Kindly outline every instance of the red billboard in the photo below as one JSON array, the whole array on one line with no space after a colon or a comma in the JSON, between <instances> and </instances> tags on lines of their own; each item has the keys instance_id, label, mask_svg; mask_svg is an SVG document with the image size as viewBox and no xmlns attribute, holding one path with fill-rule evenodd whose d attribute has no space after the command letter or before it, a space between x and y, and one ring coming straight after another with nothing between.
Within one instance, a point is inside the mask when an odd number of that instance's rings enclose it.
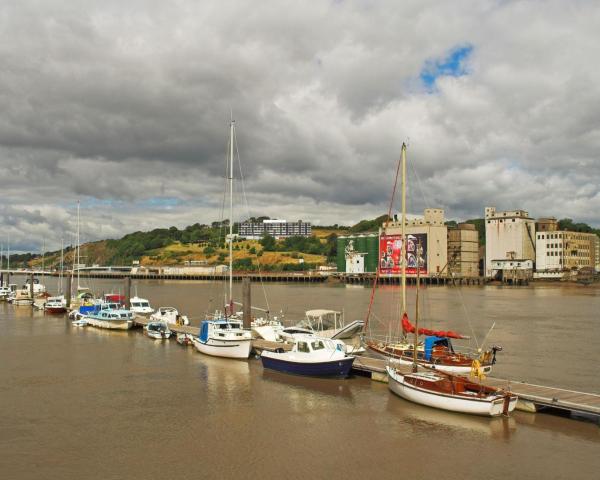
<instances>
[{"instance_id":1,"label":"red billboard","mask_svg":"<svg viewBox=\"0 0 600 480\"><path fill-rule=\"evenodd\" d=\"M379 265L380 273L387 274L402 274L401 258L402 246L402 235L381 235L379 249ZM406 263L406 273L416 275L418 266L422 275L427 274L427 234L421 233L416 234L407 234ZM417 253L419 243L420 245L420 254Z\"/></svg>"}]
</instances>

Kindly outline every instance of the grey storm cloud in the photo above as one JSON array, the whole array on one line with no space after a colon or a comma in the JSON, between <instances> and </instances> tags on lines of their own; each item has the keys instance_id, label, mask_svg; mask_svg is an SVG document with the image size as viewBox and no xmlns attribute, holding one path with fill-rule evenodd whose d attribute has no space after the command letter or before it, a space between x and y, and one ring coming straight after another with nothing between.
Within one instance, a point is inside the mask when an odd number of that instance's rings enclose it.
<instances>
[{"instance_id":1,"label":"grey storm cloud","mask_svg":"<svg viewBox=\"0 0 600 480\"><path fill-rule=\"evenodd\" d=\"M75 203L81 198L85 239L117 237L134 230L213 221L220 215L229 119L234 114L248 204L238 216L261 214L325 224L354 222L386 212L401 144L409 141L409 210L415 215L428 206L444 207L449 218L480 218L485 206L528 209L533 215L552 215L600 224L600 79L599 4L591 1L526 1L336 1L299 2L289 1L54 1L3 2L0 6L0 201L0 233L25 250L39 248L43 237L54 248L74 231ZM471 48L460 69L452 72L451 53L464 45ZM431 85L420 76L425 70L434 77ZM446 64L446 70L434 71L437 64Z\"/></svg>"}]
</instances>

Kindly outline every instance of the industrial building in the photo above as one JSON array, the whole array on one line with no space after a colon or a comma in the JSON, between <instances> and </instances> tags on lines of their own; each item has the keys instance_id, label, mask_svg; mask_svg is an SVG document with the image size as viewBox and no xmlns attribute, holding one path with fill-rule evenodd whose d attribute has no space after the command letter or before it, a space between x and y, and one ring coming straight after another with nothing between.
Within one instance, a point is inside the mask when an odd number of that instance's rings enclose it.
<instances>
[{"instance_id":1,"label":"industrial building","mask_svg":"<svg viewBox=\"0 0 600 480\"><path fill-rule=\"evenodd\" d=\"M283 238L293 236L312 236L312 230L310 222L304 222L300 220L296 222L288 222L282 219L267 219L260 222L244 222L240 224L239 231L239 236L249 239L260 239L266 234L270 235L276 238Z\"/></svg>"},{"instance_id":2,"label":"industrial building","mask_svg":"<svg viewBox=\"0 0 600 480\"><path fill-rule=\"evenodd\" d=\"M536 261L535 224L534 219L530 218L528 212L521 210L499 212L493 207L487 207L485 210L486 244L485 267L485 277L493 277L499 274L498 269L493 266L493 261L512 260L517 259L522 262L527 260ZM494 265L507 265L504 261Z\"/></svg>"},{"instance_id":3,"label":"industrial building","mask_svg":"<svg viewBox=\"0 0 600 480\"><path fill-rule=\"evenodd\" d=\"M586 267L595 269L600 261L598 257L599 239L596 234L570 231L559 231L556 219L545 219L548 228L536 232L536 272L550 274L570 270L578 270Z\"/></svg>"},{"instance_id":4,"label":"industrial building","mask_svg":"<svg viewBox=\"0 0 600 480\"><path fill-rule=\"evenodd\" d=\"M447 268L449 276L464 278L471 278L479 276L479 235L474 225L466 223L462 223L454 228L448 228L448 264Z\"/></svg>"},{"instance_id":5,"label":"industrial building","mask_svg":"<svg viewBox=\"0 0 600 480\"><path fill-rule=\"evenodd\" d=\"M420 269L419 274L424 277L433 277L447 274L446 270L448 261L448 231L444 218L444 209L425 209L423 217L407 219L405 229L407 240L407 258L406 271L408 276L414 277L417 273L417 265ZM402 225L395 215L394 221L388 223L381 231L379 246L379 265L382 274L395 275L401 274L401 269ZM419 244L422 252L417 252Z\"/></svg>"},{"instance_id":6,"label":"industrial building","mask_svg":"<svg viewBox=\"0 0 600 480\"><path fill-rule=\"evenodd\" d=\"M337 268L339 272L354 273L361 273L376 272L378 259L379 245L379 238L378 234L373 233L371 234L362 234L343 236L339 236L337 240Z\"/></svg>"}]
</instances>

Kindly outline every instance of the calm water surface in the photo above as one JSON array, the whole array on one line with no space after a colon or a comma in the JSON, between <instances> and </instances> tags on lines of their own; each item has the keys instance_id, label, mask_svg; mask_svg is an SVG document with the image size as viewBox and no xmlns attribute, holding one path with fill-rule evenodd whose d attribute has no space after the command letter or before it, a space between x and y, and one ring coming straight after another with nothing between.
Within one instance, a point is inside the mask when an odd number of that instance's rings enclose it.
<instances>
[{"instance_id":1,"label":"calm water surface","mask_svg":"<svg viewBox=\"0 0 600 480\"><path fill-rule=\"evenodd\" d=\"M264 372L259 360L235 361L207 357L171 342L152 342L138 331L113 332L89 328L75 329L62 317L0 303L0 470L3 478L99 478L299 478L445 478L596 478L600 467L600 429L597 425L553 416L517 412L509 419L489 419L446 413L405 402L388 392L387 385L361 378L345 380L318 380ZM481 342L495 322L486 342L503 345L495 372L496 376L599 393L600 288L554 286L531 288L468 287L464 289L433 287L424 290L424 323L429 326L462 331ZM362 287L335 285L265 285L270 311L283 312L285 322L293 323L309 308L343 309L347 319L364 318L371 291ZM196 321L221 303L222 286L209 283L139 282L137 292L157 306L175 306ZM396 331L387 322L398 315L398 289L384 287L376 296L373 327L379 334ZM97 291L117 291L121 285L95 279L90 286ZM253 304L267 305L260 286L253 285ZM45 281L54 290L55 279Z\"/></svg>"}]
</instances>

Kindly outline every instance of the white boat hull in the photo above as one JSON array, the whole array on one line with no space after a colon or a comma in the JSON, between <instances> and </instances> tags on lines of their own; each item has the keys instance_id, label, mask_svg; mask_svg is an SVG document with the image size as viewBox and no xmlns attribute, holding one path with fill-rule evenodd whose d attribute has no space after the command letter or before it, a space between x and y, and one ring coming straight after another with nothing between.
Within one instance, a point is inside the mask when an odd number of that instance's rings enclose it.
<instances>
[{"instance_id":1,"label":"white boat hull","mask_svg":"<svg viewBox=\"0 0 600 480\"><path fill-rule=\"evenodd\" d=\"M100 328L108 329L127 330L131 328L133 324L132 320L123 319L123 320L118 319L110 320L103 320L95 319L90 317L86 317L88 325Z\"/></svg>"},{"instance_id":2,"label":"white boat hull","mask_svg":"<svg viewBox=\"0 0 600 480\"><path fill-rule=\"evenodd\" d=\"M470 375L472 368L471 366L458 366L435 364L435 365L427 363L420 363L418 364L424 367L429 368L433 370L438 370L442 372L459 375ZM399 365L408 366L413 364L412 360L409 361L401 358L392 358L389 363ZM487 365L482 368L483 373L487 375L491 372L492 367Z\"/></svg>"},{"instance_id":3,"label":"white boat hull","mask_svg":"<svg viewBox=\"0 0 600 480\"><path fill-rule=\"evenodd\" d=\"M252 345L251 339L229 340L221 340L209 338L207 342L201 342L198 338L194 338L193 342L196 349L201 353L212 356L239 359L246 359L249 357Z\"/></svg>"},{"instance_id":4,"label":"white boat hull","mask_svg":"<svg viewBox=\"0 0 600 480\"><path fill-rule=\"evenodd\" d=\"M466 398L434 393L428 391L409 384L404 381L404 376L393 371L390 367L386 367L388 375L388 386L391 391L402 398L422 405L454 412L486 416L499 416L503 414L504 410L505 397L498 395L492 399ZM513 395L510 399L508 411L510 413L515 409L517 402L517 397Z\"/></svg>"}]
</instances>

